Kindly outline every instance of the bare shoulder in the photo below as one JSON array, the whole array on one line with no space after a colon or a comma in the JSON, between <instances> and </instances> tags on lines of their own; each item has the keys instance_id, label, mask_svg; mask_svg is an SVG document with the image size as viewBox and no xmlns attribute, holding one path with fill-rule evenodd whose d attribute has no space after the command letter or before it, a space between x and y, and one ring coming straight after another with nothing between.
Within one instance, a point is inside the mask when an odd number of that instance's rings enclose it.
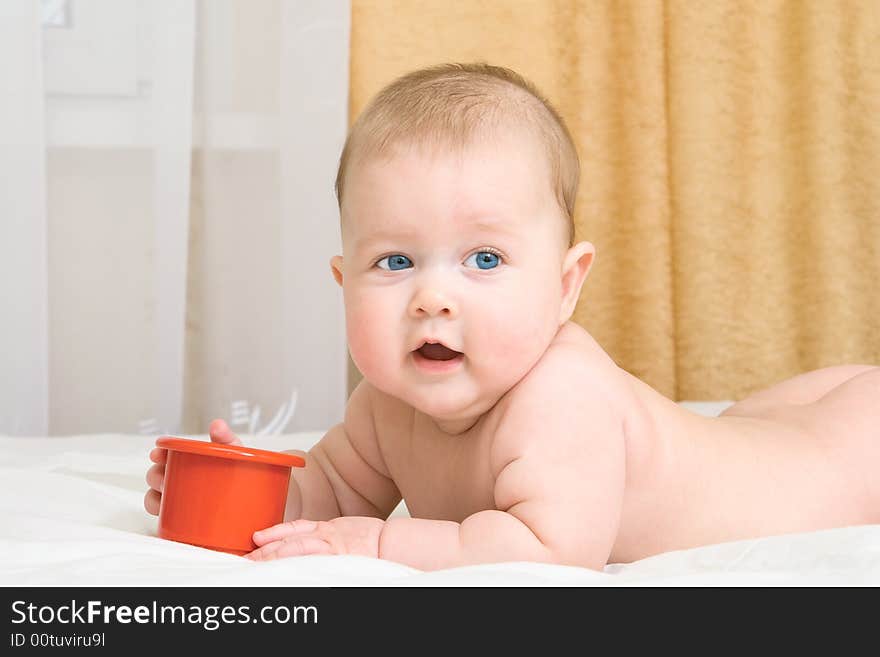
<instances>
[{"instance_id":1,"label":"bare shoulder","mask_svg":"<svg viewBox=\"0 0 880 657\"><path fill-rule=\"evenodd\" d=\"M585 329L568 321L559 331L541 358L516 388L516 395L534 394L537 390L550 390L564 400L581 397L586 390L593 391L605 398L626 394L626 375Z\"/></svg>"},{"instance_id":2,"label":"bare shoulder","mask_svg":"<svg viewBox=\"0 0 880 657\"><path fill-rule=\"evenodd\" d=\"M406 425L405 418L410 407L377 389L364 378L358 384L352 392L346 407L345 418L346 433L352 446L373 469L387 477L390 477L382 449L382 435L387 433L387 427Z\"/></svg>"},{"instance_id":3,"label":"bare shoulder","mask_svg":"<svg viewBox=\"0 0 880 657\"><path fill-rule=\"evenodd\" d=\"M567 374L586 389L592 391L614 405L629 421L636 422L647 414L665 419L672 415L680 416L691 415L671 400L634 375L619 367L589 333L577 325L570 322L565 325L548 351L547 366L551 374L554 367L568 368Z\"/></svg>"},{"instance_id":4,"label":"bare shoulder","mask_svg":"<svg viewBox=\"0 0 880 657\"><path fill-rule=\"evenodd\" d=\"M541 358L530 371L499 403L499 422L492 451L493 465L497 467L534 449L546 450L553 443L561 445L571 441L581 442L593 435L607 436L616 433L622 438L623 418L632 392L628 385L626 375L584 329L570 322L563 326ZM540 434L540 440L535 440L536 433Z\"/></svg>"}]
</instances>

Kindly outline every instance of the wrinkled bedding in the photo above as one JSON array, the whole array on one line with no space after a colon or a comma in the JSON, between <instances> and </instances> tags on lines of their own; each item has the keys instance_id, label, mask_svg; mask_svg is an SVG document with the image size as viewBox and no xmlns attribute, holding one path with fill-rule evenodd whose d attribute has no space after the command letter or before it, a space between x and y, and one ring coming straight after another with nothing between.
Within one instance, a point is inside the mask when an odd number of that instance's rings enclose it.
<instances>
[{"instance_id":1,"label":"wrinkled bedding","mask_svg":"<svg viewBox=\"0 0 880 657\"><path fill-rule=\"evenodd\" d=\"M502 563L424 572L391 562L350 556L312 556L257 563L232 555L159 539L156 534L157 519L143 511L144 477L155 436L102 434L64 437L0 437L0 585L5 586L599 586L719 586L880 585L880 525L851 527L719 544L658 555L633 563L608 565L603 573L573 567L528 563ZM277 450L294 448L307 449L321 436L318 432L254 438L245 442L253 447ZM715 413L720 407L695 404L696 412ZM394 515L407 514L401 503Z\"/></svg>"}]
</instances>

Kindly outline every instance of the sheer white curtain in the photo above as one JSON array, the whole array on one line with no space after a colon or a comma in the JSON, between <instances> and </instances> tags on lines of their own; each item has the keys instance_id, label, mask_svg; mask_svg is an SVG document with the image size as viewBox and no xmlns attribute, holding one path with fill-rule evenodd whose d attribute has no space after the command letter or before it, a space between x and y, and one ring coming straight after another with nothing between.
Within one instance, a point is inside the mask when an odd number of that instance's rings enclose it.
<instances>
[{"instance_id":1,"label":"sheer white curtain","mask_svg":"<svg viewBox=\"0 0 880 657\"><path fill-rule=\"evenodd\" d=\"M62 435L82 433L205 433L211 417L226 417L241 434L325 429L341 419L345 401L346 356L341 294L330 276L328 259L339 250L339 225L331 187L347 124L349 2L221 0L4 0L0 5L0 295L4 305L0 331L0 433L11 435Z\"/></svg>"}]
</instances>

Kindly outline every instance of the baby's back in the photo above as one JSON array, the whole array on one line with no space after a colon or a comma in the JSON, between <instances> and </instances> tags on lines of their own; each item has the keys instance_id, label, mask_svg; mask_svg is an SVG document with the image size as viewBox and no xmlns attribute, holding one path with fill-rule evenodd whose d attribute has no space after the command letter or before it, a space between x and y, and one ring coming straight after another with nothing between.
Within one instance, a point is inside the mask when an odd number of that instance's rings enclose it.
<instances>
[{"instance_id":1,"label":"baby's back","mask_svg":"<svg viewBox=\"0 0 880 657\"><path fill-rule=\"evenodd\" d=\"M877 492L865 485L872 469L877 471L880 441L869 455L863 448L864 442L850 430L853 426L820 403L763 405L760 413L736 412L737 406L717 417L702 417L674 403L628 374L635 419L626 438L638 446L638 460L628 465L627 486L620 532L610 561L627 562L662 552L727 541L875 522L880 520Z\"/></svg>"}]
</instances>

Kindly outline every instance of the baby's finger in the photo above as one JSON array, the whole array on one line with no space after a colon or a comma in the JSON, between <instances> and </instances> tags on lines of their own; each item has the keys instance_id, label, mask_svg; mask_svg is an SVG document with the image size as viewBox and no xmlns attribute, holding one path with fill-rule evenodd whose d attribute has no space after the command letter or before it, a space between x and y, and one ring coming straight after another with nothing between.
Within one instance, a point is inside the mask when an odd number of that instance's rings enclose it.
<instances>
[{"instance_id":1,"label":"baby's finger","mask_svg":"<svg viewBox=\"0 0 880 657\"><path fill-rule=\"evenodd\" d=\"M163 488L165 472L165 465L154 465L149 468L145 477L146 482L150 487L152 489L161 492Z\"/></svg>"},{"instance_id":2,"label":"baby's finger","mask_svg":"<svg viewBox=\"0 0 880 657\"><path fill-rule=\"evenodd\" d=\"M167 463L167 449L156 447L150 451L149 456L150 460L156 463L161 465Z\"/></svg>"},{"instance_id":3,"label":"baby's finger","mask_svg":"<svg viewBox=\"0 0 880 657\"><path fill-rule=\"evenodd\" d=\"M255 561L267 561L285 557L300 556L315 554L332 554L332 548L328 542L315 536L298 536L294 535L282 540L270 543L249 553L246 558Z\"/></svg>"},{"instance_id":4,"label":"baby's finger","mask_svg":"<svg viewBox=\"0 0 880 657\"><path fill-rule=\"evenodd\" d=\"M150 490L145 494L144 501L144 506L147 512L153 515L158 515L159 513L161 502L161 494L155 490Z\"/></svg>"},{"instance_id":5,"label":"baby's finger","mask_svg":"<svg viewBox=\"0 0 880 657\"><path fill-rule=\"evenodd\" d=\"M289 536L297 534L302 534L314 531L317 527L317 522L303 519L296 520L278 524L263 530L256 531L253 535L253 542L259 546L272 542L281 540Z\"/></svg>"},{"instance_id":6,"label":"baby's finger","mask_svg":"<svg viewBox=\"0 0 880 657\"><path fill-rule=\"evenodd\" d=\"M238 445L242 444L241 440L233 433L223 419L214 419L209 426L209 436L212 441L225 444Z\"/></svg>"}]
</instances>

